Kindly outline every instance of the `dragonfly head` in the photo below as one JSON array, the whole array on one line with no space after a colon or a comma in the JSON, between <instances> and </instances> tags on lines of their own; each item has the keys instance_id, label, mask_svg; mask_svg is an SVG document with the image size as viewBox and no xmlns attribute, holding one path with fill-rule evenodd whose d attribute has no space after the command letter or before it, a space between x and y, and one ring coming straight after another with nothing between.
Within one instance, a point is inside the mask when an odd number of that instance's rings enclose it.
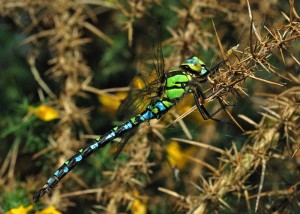
<instances>
[{"instance_id":1,"label":"dragonfly head","mask_svg":"<svg viewBox=\"0 0 300 214\"><path fill-rule=\"evenodd\" d=\"M209 72L206 67L203 61L197 57L195 56L189 59L188 59L180 64L180 66L185 68L188 69L189 72L197 76L197 77L201 77L207 75Z\"/></svg>"}]
</instances>

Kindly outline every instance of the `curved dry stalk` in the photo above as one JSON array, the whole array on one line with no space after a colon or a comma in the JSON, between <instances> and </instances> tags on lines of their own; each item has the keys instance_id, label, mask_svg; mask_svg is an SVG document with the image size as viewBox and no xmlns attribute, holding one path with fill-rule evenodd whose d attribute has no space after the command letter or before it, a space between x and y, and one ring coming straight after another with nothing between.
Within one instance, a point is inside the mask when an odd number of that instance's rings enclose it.
<instances>
[{"instance_id":1,"label":"curved dry stalk","mask_svg":"<svg viewBox=\"0 0 300 214\"><path fill-rule=\"evenodd\" d=\"M272 155L272 151L277 145L280 142L282 129L287 130L284 135L288 143L290 138L291 139L300 134L299 129L295 130L293 127L298 126L300 119L300 109L299 105L300 97L300 87L294 87L274 98L270 99L270 108L277 112L278 117L273 117L274 122L271 126L267 125L270 119L269 115L274 114L267 110L260 123L255 125L255 130L247 132L254 143L245 145L243 147L239 152L228 151L221 159L220 168L221 174L209 178L209 182L211 185L207 187L202 187L204 189L199 202L193 205L194 208L193 213L199 213L204 212L217 204L228 194L240 190L240 185L246 182L249 177L261 164L266 165ZM293 142L293 146L299 146L300 142ZM263 186L261 182L259 193L259 195ZM244 190L252 188L249 186L247 187L243 187ZM289 100L289 103L281 103L285 100ZM257 211L258 207L255 208ZM254 197L249 197L250 199Z\"/></svg>"}]
</instances>

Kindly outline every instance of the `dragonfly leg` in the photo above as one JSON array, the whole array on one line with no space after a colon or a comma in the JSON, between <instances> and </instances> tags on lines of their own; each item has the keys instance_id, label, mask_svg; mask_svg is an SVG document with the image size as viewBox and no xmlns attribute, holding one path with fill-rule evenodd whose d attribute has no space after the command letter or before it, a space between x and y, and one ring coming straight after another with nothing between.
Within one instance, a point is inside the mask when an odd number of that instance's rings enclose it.
<instances>
[{"instance_id":1,"label":"dragonfly leg","mask_svg":"<svg viewBox=\"0 0 300 214\"><path fill-rule=\"evenodd\" d=\"M224 109L230 105L224 103L220 98L217 98L219 103L220 103L221 107L214 112L213 113L209 113L203 105L207 99L217 93L218 91L215 92L211 94L207 97L204 94L199 84L196 84L196 90L192 91L194 95L194 99L197 107L204 120L208 120L209 119L222 123L227 124L234 125L233 123L225 122L221 120L214 118L213 118L216 114L222 110L226 110Z\"/></svg>"},{"instance_id":2,"label":"dragonfly leg","mask_svg":"<svg viewBox=\"0 0 300 214\"><path fill-rule=\"evenodd\" d=\"M197 107L204 120L208 120L209 119L219 122L226 124L230 124L232 123L225 122L221 120L214 118L213 118L216 114L228 106L222 106L214 112L213 113L209 113L201 102L199 102L199 99L197 95L195 94L194 93L194 97L196 104Z\"/></svg>"}]
</instances>

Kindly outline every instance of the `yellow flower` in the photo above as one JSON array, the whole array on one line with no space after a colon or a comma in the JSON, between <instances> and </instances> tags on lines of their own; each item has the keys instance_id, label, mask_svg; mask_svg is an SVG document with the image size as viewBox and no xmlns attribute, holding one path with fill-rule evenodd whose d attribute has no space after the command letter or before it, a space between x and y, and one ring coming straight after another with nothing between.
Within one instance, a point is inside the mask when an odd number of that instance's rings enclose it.
<instances>
[{"instance_id":1,"label":"yellow flower","mask_svg":"<svg viewBox=\"0 0 300 214\"><path fill-rule=\"evenodd\" d=\"M62 214L62 212L58 211L54 206L50 206L40 211L35 212L35 214Z\"/></svg>"},{"instance_id":2,"label":"yellow flower","mask_svg":"<svg viewBox=\"0 0 300 214\"><path fill-rule=\"evenodd\" d=\"M50 121L58 118L59 116L58 112L53 108L45 105L39 105L41 106L35 107L29 106L29 111L33 113L40 119L44 121Z\"/></svg>"},{"instance_id":3,"label":"yellow flower","mask_svg":"<svg viewBox=\"0 0 300 214\"><path fill-rule=\"evenodd\" d=\"M132 214L145 214L147 213L147 209L145 204L140 201L141 200L135 199L137 200L134 200L132 204L131 209Z\"/></svg>"},{"instance_id":4,"label":"yellow flower","mask_svg":"<svg viewBox=\"0 0 300 214\"><path fill-rule=\"evenodd\" d=\"M146 204L141 201L142 200L136 199L132 202L131 209L131 213L134 214L145 214L147 213L147 209ZM134 193L134 197L138 198L139 196L138 190L137 192L135 189Z\"/></svg>"},{"instance_id":5,"label":"yellow flower","mask_svg":"<svg viewBox=\"0 0 300 214\"><path fill-rule=\"evenodd\" d=\"M167 151L167 157L169 161L172 166L176 166L179 170L183 169L186 165L188 161L188 156L190 156L195 152L196 148L192 147L188 149L184 150L181 149L179 144L175 140L168 145L166 149Z\"/></svg>"},{"instance_id":6,"label":"yellow flower","mask_svg":"<svg viewBox=\"0 0 300 214\"><path fill-rule=\"evenodd\" d=\"M109 94L103 93L105 94L100 94L98 97L99 102L103 105L102 106L100 110L106 112L111 113L115 113L117 110L122 100L126 97L126 93L116 93L116 95Z\"/></svg>"},{"instance_id":7,"label":"yellow flower","mask_svg":"<svg viewBox=\"0 0 300 214\"><path fill-rule=\"evenodd\" d=\"M32 211L33 206L32 205L25 207L22 205L17 208L14 208L6 212L5 214L27 214L31 209Z\"/></svg>"}]
</instances>

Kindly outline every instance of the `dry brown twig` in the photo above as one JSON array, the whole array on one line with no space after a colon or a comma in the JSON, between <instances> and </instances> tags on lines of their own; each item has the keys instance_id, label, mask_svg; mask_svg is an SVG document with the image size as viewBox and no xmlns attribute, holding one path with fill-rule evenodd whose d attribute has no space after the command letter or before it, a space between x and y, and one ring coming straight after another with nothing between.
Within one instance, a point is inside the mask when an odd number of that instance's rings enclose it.
<instances>
[{"instance_id":1,"label":"dry brown twig","mask_svg":"<svg viewBox=\"0 0 300 214\"><path fill-rule=\"evenodd\" d=\"M230 209L230 205L226 203L223 199L228 193L243 191L248 205L248 209L251 209L249 200L254 197L249 196L249 190L253 187L243 185L252 173L261 165L263 166L262 171L262 175L256 200L255 212L259 209L259 203L264 181L266 166L272 154L271 150L275 147L279 141L279 133L284 130L284 134L287 144L293 143L294 151L291 156L293 157L300 143L295 137L299 135L299 128L300 112L299 104L300 100L299 87L295 87L269 100L269 104L266 108L260 123L256 123L245 116L240 116L255 126L255 130L247 132L252 142L252 145L246 145L239 151L233 149L228 151L221 159L220 167L217 171L222 173L208 178L208 180L202 179L202 193L198 196L193 196L194 200L186 201L185 206L189 208L190 213L205 213L212 209L223 207ZM283 86L282 84L256 77L255 73L261 68L267 72L272 73L286 80L291 81L277 72L275 67L269 61L270 57L277 48L280 51L283 63L285 62L283 50L288 50L288 44L292 41L300 38L300 20L291 3L291 10L290 17L284 15L284 18L289 22L278 29L271 30L267 29L267 33L264 37L259 33L254 24L251 10L248 2L249 16L251 21L250 40L249 46L241 51L233 50L234 57L226 55L219 38L217 38L221 51L223 57L226 61L226 65L221 67L216 75L210 75L209 80L212 85L210 90L215 93L206 100L208 102L221 97L225 99L229 94L236 93L241 93L246 94L241 85L249 78L268 84L275 86ZM273 126L267 126L268 120L273 120ZM193 111L197 108L194 106L189 112ZM297 64L298 60L291 54ZM298 80L290 75L296 82ZM225 170L228 166L230 170ZM186 197L180 196L181 199ZM163 191L169 194L168 191Z\"/></svg>"}]
</instances>

